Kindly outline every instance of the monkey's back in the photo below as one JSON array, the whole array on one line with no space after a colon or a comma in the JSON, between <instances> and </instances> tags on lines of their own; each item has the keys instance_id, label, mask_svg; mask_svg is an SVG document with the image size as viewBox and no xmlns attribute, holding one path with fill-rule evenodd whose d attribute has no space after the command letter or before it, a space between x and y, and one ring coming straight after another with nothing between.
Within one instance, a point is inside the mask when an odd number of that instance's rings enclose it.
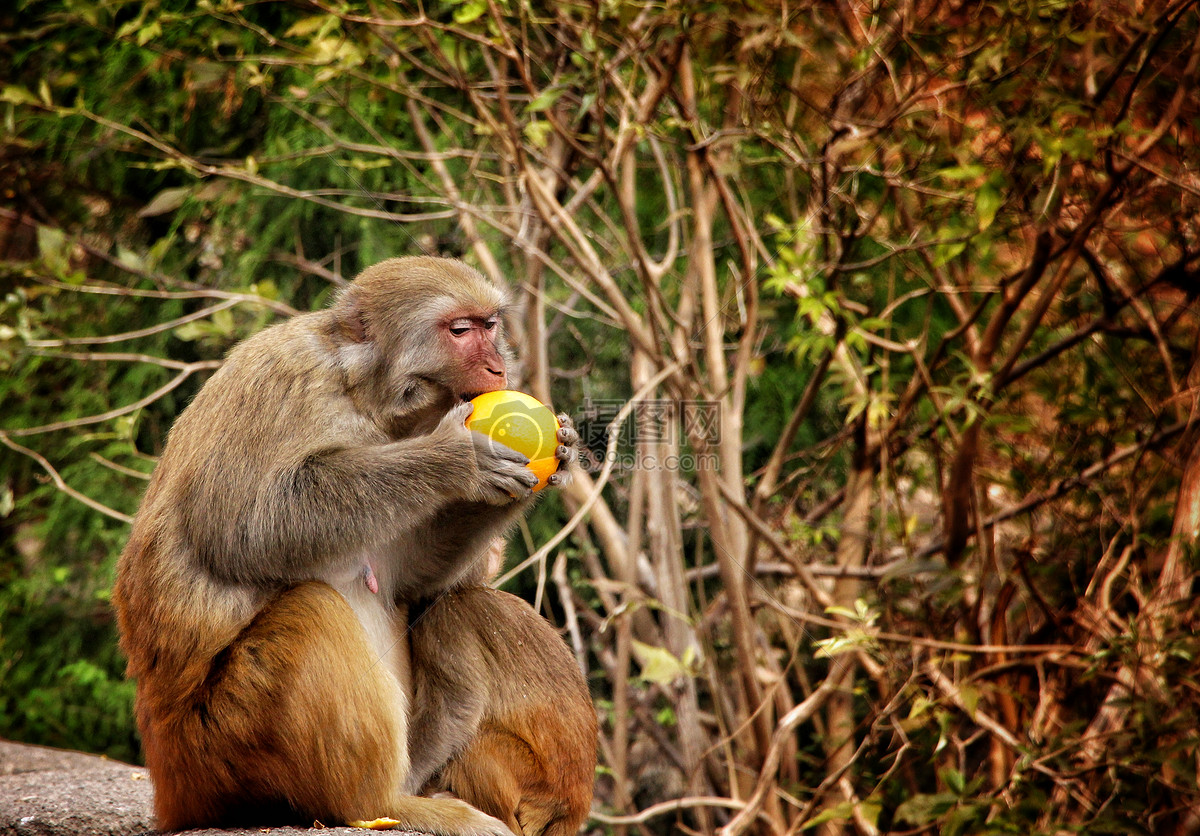
<instances>
[{"instance_id":1,"label":"monkey's back","mask_svg":"<svg viewBox=\"0 0 1200 836\"><path fill-rule=\"evenodd\" d=\"M118 563L113 599L129 675L140 680L139 692L157 695L138 697L141 711L170 710L205 678L211 657L238 635L273 592L288 580L280 569L284 562L266 553L271 533L253 522L252 509L278 500L269 483L279 471L322 442L324 424L311 405L338 396L341 385L335 365L321 359L321 347L312 335L326 328L327 313L321 312L296 317L263 330L236 346L174 422ZM297 425L314 427L302 435L289 430ZM236 583L251 577L254 583Z\"/></svg>"}]
</instances>

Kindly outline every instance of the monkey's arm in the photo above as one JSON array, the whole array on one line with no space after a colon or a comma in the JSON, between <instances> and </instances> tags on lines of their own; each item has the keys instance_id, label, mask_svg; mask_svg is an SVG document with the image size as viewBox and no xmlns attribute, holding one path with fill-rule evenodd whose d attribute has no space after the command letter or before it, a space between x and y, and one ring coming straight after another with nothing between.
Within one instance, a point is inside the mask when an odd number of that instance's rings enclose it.
<instances>
[{"instance_id":1,"label":"monkey's arm","mask_svg":"<svg viewBox=\"0 0 1200 836\"><path fill-rule=\"evenodd\" d=\"M429 435L378 444L334 446L301 452L257 477L258 487L247 494L221 489L219 482L202 485L180 497L188 538L203 563L218 577L269 582L310 578L356 552L383 544L421 527L453 505L468 502L490 509L493 503L512 506L514 497L527 496L534 478L525 466L527 458L504 448L480 452L463 424L466 408L455 407Z\"/></svg>"}]
</instances>

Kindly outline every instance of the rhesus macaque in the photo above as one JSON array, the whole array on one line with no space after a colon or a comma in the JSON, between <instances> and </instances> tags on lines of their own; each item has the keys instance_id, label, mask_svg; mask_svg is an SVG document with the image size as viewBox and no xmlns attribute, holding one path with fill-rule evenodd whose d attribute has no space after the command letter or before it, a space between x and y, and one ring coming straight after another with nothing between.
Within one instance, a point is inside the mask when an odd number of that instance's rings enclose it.
<instances>
[{"instance_id":1,"label":"rhesus macaque","mask_svg":"<svg viewBox=\"0 0 1200 836\"><path fill-rule=\"evenodd\" d=\"M513 832L525 836L573 836L588 815L593 792L597 723L587 686L567 646L548 623L522 599L498 590L476 586L447 593L412 615L412 670L414 693L409 745L413 758L409 780L415 788L430 779L427 790L447 791L506 823Z\"/></svg>"},{"instance_id":2,"label":"rhesus macaque","mask_svg":"<svg viewBox=\"0 0 1200 836\"><path fill-rule=\"evenodd\" d=\"M478 273L460 262L429 258L392 259L365 270L327 310L299 316L265 330L236 347L173 426L119 563L114 600L130 674L139 680L136 709L161 829L255 822L337 823L391 817L404 828L454 836L509 833L504 824L458 799L412 797L408 727L412 710L407 631L408 604L483 578L482 555L495 537L526 508L534 477L522 456L465 429L470 396L507 387L506 348L501 332L502 292ZM558 457L566 467L578 435L568 426L560 431Z\"/></svg>"}]
</instances>

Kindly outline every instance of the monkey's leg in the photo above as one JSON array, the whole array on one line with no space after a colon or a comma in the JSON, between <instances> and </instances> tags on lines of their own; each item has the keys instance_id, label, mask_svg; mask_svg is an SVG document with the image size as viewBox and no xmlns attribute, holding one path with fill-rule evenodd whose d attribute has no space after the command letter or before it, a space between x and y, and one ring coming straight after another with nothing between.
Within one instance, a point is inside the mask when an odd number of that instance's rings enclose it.
<instances>
[{"instance_id":1,"label":"monkey's leg","mask_svg":"<svg viewBox=\"0 0 1200 836\"><path fill-rule=\"evenodd\" d=\"M468 746L444 767L440 779L441 784L456 796L505 822L515 833L532 836L531 832L523 830L517 820L517 810L522 801L522 776L528 770L525 760L532 755L520 741L495 730L482 728Z\"/></svg>"},{"instance_id":2,"label":"monkey's leg","mask_svg":"<svg viewBox=\"0 0 1200 836\"><path fill-rule=\"evenodd\" d=\"M564 764L553 757L549 748L531 743L514 730L523 727L519 718L495 724L486 722L469 746L453 758L444 768L438 783L463 800L505 822L514 832L523 836L574 836L587 816L591 797L591 784L572 782L570 771L562 773L558 771Z\"/></svg>"},{"instance_id":3,"label":"monkey's leg","mask_svg":"<svg viewBox=\"0 0 1200 836\"><path fill-rule=\"evenodd\" d=\"M154 726L154 746L148 748L161 829L260 819L279 808L289 808L297 821L333 823L391 817L404 828L454 836L508 833L499 822L455 800L403 797L399 791L407 767L405 701L399 684L386 665L377 662L360 623L343 597L325 583L310 582L286 591L264 608L241 634L213 660L207 677L176 717Z\"/></svg>"}]
</instances>

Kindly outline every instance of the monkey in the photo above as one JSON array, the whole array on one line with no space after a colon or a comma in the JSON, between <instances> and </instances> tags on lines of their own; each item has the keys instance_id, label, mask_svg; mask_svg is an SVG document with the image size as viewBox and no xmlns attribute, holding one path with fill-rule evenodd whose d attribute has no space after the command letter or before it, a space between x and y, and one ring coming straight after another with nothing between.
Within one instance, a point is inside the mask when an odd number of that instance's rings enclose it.
<instances>
[{"instance_id":1,"label":"monkey","mask_svg":"<svg viewBox=\"0 0 1200 836\"><path fill-rule=\"evenodd\" d=\"M521 598L493 588L474 586L448 592L413 613L411 632L414 695L409 750L414 752L409 787L424 786L424 791L446 791L506 823L513 832L525 836L574 836L590 811L596 760L597 720L585 681L569 649L554 629Z\"/></svg>"},{"instance_id":2,"label":"monkey","mask_svg":"<svg viewBox=\"0 0 1200 836\"><path fill-rule=\"evenodd\" d=\"M118 563L113 599L121 642L136 689L135 712L154 789L156 824L166 830L235 824L340 823L391 817L400 827L448 836L509 834L503 823L458 799L413 796L408 731L412 707L407 632L409 604L482 579L486 547L529 507L534 477L522 456L465 428L473 395L507 388L509 353L502 331L503 291L461 261L409 256L369 266L326 309L293 317L241 341L178 417L170 431ZM579 434L567 423L558 431L560 468L550 481L563 485Z\"/></svg>"}]
</instances>

